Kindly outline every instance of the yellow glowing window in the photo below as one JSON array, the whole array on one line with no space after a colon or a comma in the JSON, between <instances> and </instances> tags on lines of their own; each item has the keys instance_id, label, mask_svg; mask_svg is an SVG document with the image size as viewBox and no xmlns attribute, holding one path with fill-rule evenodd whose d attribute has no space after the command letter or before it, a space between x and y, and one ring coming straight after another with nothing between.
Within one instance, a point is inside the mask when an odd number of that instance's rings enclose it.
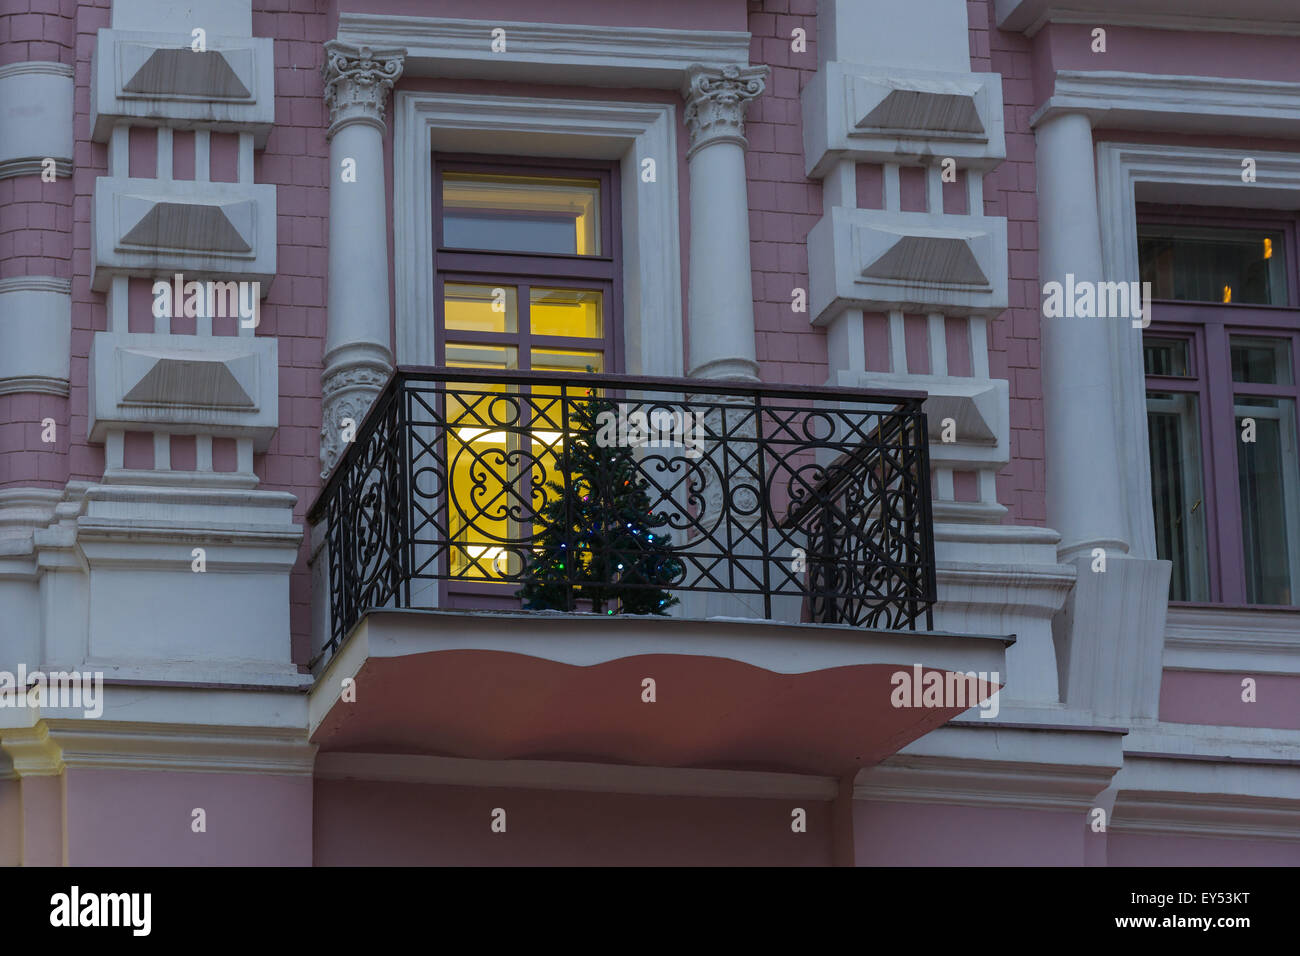
<instances>
[{"instance_id":1,"label":"yellow glowing window","mask_svg":"<svg viewBox=\"0 0 1300 956\"><path fill-rule=\"evenodd\" d=\"M516 333L518 319L517 290L512 286L475 285L449 282L445 285L444 297L445 309L445 328L452 330L461 330L504 333Z\"/></svg>"},{"instance_id":2,"label":"yellow glowing window","mask_svg":"<svg viewBox=\"0 0 1300 956\"><path fill-rule=\"evenodd\" d=\"M530 290L530 325L532 334L541 335L591 338L599 338L603 336L602 299L601 293L593 291L534 288Z\"/></svg>"},{"instance_id":3,"label":"yellow glowing window","mask_svg":"<svg viewBox=\"0 0 1300 956\"><path fill-rule=\"evenodd\" d=\"M443 175L442 196L443 247L460 249L601 256L599 180L499 175L448 171Z\"/></svg>"},{"instance_id":4,"label":"yellow glowing window","mask_svg":"<svg viewBox=\"0 0 1300 956\"><path fill-rule=\"evenodd\" d=\"M449 343L446 347L448 366L459 367L505 369L516 369L518 365L516 348L509 346L465 344L459 343Z\"/></svg>"},{"instance_id":5,"label":"yellow glowing window","mask_svg":"<svg viewBox=\"0 0 1300 956\"><path fill-rule=\"evenodd\" d=\"M533 370L558 371L577 373L585 373L589 367L597 373L603 370L603 354L597 351L575 350L541 349L535 348L532 351L532 366Z\"/></svg>"}]
</instances>

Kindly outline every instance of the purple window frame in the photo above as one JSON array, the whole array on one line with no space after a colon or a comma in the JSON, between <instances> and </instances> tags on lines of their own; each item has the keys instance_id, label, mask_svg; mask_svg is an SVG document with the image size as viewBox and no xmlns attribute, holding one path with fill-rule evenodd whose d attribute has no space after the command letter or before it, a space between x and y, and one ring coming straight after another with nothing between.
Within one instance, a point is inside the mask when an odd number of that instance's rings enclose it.
<instances>
[{"instance_id":1,"label":"purple window frame","mask_svg":"<svg viewBox=\"0 0 1300 956\"><path fill-rule=\"evenodd\" d=\"M617 180L617 162L523 159L440 154L433 159L433 223L435 246L435 364L444 365L447 336L443 306L445 281L518 286L519 333L476 333L457 330L452 335L457 342L519 346L519 369L530 369L529 351L537 338L536 348L591 348L594 340L530 335L526 287L549 286L602 292L604 372L623 372L621 223L618 198L613 187ZM442 174L447 171L505 175L578 177L598 180L600 186L602 255L544 254L447 248L443 245Z\"/></svg>"},{"instance_id":2,"label":"purple window frame","mask_svg":"<svg viewBox=\"0 0 1300 956\"><path fill-rule=\"evenodd\" d=\"M444 292L447 281L517 287L518 324L515 334L454 330L450 336L458 343L516 346L518 369L530 369L532 348L591 349L598 340L605 372L623 372L621 211L616 188L619 163L610 162L452 154L433 155L433 233L435 253L435 363L445 366L448 335L445 325ZM551 254L448 248L443 243L442 173L455 172L596 179L600 185L601 255ZM602 292L602 339L532 335L528 290L535 286ZM518 609L517 585L487 580L440 580L440 603L443 607Z\"/></svg>"},{"instance_id":3,"label":"purple window frame","mask_svg":"<svg viewBox=\"0 0 1300 956\"><path fill-rule=\"evenodd\" d=\"M1137 204L1139 225L1189 225L1277 230L1283 232L1288 305L1282 306L1261 304L1154 300L1150 327L1144 331L1143 341L1178 340L1188 343L1188 376L1145 376L1146 392L1182 392L1196 395L1200 431L1209 595L1208 602L1170 601L1173 606L1248 606L1238 468L1238 436L1234 406L1236 397L1289 398L1295 401L1300 424L1300 276L1297 216L1234 212L1215 207L1166 207ZM1229 341L1231 336L1255 336L1290 340L1293 385L1275 385L1233 382ZM1300 540L1288 544L1300 548Z\"/></svg>"}]
</instances>

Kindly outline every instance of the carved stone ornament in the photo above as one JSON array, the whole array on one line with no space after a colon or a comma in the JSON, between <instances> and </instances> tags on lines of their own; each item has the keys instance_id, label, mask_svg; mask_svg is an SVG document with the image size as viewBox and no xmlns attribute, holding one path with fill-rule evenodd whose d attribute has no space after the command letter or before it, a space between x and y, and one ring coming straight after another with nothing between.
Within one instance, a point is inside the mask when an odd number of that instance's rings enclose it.
<instances>
[{"instance_id":1,"label":"carved stone ornament","mask_svg":"<svg viewBox=\"0 0 1300 956\"><path fill-rule=\"evenodd\" d=\"M348 431L353 437L388 378L389 370L373 363L346 365L325 373L322 380L322 419L320 452L322 480L327 477L345 450L348 443L343 436ZM350 429L345 421L351 419Z\"/></svg>"},{"instance_id":2,"label":"carved stone ornament","mask_svg":"<svg viewBox=\"0 0 1300 956\"><path fill-rule=\"evenodd\" d=\"M371 122L382 127L387 96L402 73L405 50L401 48L373 49L367 46L355 46L332 39L325 44L326 60L322 70L324 81L324 100L331 117L330 136L345 123L357 121Z\"/></svg>"},{"instance_id":3,"label":"carved stone ornament","mask_svg":"<svg viewBox=\"0 0 1300 956\"><path fill-rule=\"evenodd\" d=\"M716 141L733 142L745 147L744 118L748 103L762 94L769 71L768 66L742 67L732 64L717 68L697 64L688 68L686 82L682 92L686 106L684 119L691 138L691 152Z\"/></svg>"}]
</instances>

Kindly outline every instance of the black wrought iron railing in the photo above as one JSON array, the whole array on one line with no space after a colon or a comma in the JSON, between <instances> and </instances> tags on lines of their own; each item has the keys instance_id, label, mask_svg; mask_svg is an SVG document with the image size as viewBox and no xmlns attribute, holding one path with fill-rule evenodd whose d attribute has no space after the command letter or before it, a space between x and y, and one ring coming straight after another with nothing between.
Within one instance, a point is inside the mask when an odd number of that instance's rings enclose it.
<instances>
[{"instance_id":1,"label":"black wrought iron railing","mask_svg":"<svg viewBox=\"0 0 1300 956\"><path fill-rule=\"evenodd\" d=\"M879 393L837 388L790 388L727 382L588 374L403 367L394 373L327 481L308 517L325 525L330 606L329 654L370 609L448 607L452 592L496 596L509 602L522 588L531 605L571 610L641 611L706 591L742 597L771 618L778 603L785 619L893 629L930 626L936 586L924 393Z\"/></svg>"}]
</instances>

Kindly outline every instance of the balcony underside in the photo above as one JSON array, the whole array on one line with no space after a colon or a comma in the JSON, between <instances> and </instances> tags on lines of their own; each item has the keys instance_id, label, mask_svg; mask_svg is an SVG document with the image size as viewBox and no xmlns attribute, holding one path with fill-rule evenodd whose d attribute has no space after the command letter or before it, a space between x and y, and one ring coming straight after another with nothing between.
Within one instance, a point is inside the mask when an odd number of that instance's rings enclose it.
<instances>
[{"instance_id":1,"label":"balcony underside","mask_svg":"<svg viewBox=\"0 0 1300 956\"><path fill-rule=\"evenodd\" d=\"M764 770L840 775L874 764L963 711L964 707L893 707L891 675L921 665L924 671L1003 674L1007 638L753 621L534 614L379 611L365 616L323 673L311 695L311 739L322 751L418 754L481 759L552 759L679 767ZM340 689L348 676L355 680L355 701L341 700ZM643 679L653 678L656 702L643 702ZM980 683L979 698L986 699L1000 684Z\"/></svg>"}]
</instances>

